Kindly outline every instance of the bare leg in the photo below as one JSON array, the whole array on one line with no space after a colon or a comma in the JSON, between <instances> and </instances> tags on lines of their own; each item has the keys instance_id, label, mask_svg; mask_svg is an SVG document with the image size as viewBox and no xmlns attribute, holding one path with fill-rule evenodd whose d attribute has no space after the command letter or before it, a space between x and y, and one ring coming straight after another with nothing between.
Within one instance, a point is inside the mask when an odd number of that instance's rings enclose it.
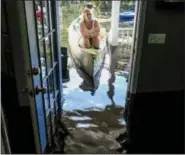
<instances>
[{"instance_id":1,"label":"bare leg","mask_svg":"<svg viewBox=\"0 0 185 155\"><path fill-rule=\"evenodd\" d=\"M84 48L90 48L90 40L85 38L81 38L80 42L80 46L82 46Z\"/></svg>"},{"instance_id":2,"label":"bare leg","mask_svg":"<svg viewBox=\"0 0 185 155\"><path fill-rule=\"evenodd\" d=\"M98 37L94 37L93 39L92 37L92 46L96 48L99 48L100 44L99 38Z\"/></svg>"}]
</instances>

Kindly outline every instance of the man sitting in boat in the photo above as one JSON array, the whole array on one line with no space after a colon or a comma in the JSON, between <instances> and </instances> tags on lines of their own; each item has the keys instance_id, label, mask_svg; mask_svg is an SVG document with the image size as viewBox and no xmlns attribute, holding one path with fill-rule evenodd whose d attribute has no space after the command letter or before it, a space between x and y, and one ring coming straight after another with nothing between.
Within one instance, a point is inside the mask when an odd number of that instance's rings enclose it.
<instances>
[{"instance_id":1,"label":"man sitting in boat","mask_svg":"<svg viewBox=\"0 0 185 155\"><path fill-rule=\"evenodd\" d=\"M100 26L97 20L93 19L93 4L92 7L88 4L89 5L85 5L83 12L83 19L81 23L80 24L80 30L81 36L80 40L79 45L84 48L89 48L94 47L95 49L99 49L100 43L99 37L100 31Z\"/></svg>"}]
</instances>

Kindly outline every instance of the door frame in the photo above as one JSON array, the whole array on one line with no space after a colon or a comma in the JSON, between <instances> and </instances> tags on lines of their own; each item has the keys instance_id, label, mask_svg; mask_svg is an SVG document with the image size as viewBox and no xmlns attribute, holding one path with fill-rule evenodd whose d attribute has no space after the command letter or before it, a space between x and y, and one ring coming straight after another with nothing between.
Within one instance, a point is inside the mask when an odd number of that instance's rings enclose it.
<instances>
[{"instance_id":1,"label":"door frame","mask_svg":"<svg viewBox=\"0 0 185 155\"><path fill-rule=\"evenodd\" d=\"M51 7L56 8L54 9L53 10L54 17L53 22L54 20L55 33L57 34L55 39L54 42L55 49L57 49L58 53L56 52L55 58L56 56L58 63L58 65L57 70L59 74L57 77L58 78L57 80L57 84L59 84L58 89L61 95L58 95L58 99L57 99L59 103L60 103L59 108L58 114L61 115L62 111L62 105L64 101L63 96L63 91L62 87L63 89L62 82L62 67L61 50L60 42L61 40L60 33L61 29L60 31L60 25L62 21L60 21L60 18L59 13L61 13L60 10L60 6L61 2L57 0L52 0L52 2L53 2Z\"/></svg>"},{"instance_id":2,"label":"door frame","mask_svg":"<svg viewBox=\"0 0 185 155\"><path fill-rule=\"evenodd\" d=\"M2 120L1 125L1 154L11 154L11 149L9 141L8 133L7 128L7 124L6 119L2 105L1 103L1 111L0 109L1 113L1 122Z\"/></svg>"},{"instance_id":3,"label":"door frame","mask_svg":"<svg viewBox=\"0 0 185 155\"><path fill-rule=\"evenodd\" d=\"M13 59L15 74L16 83L17 91L17 96L19 104L19 106L29 107L30 109L33 129L36 153L42 153L41 148L39 133L38 124L36 113L35 98L30 96L29 93L23 91L28 87L28 91L34 91L33 82L32 78L29 78L28 73L31 69L30 51L29 42L29 38L27 29L26 25L27 25L26 17L25 4L27 2L34 2L32 1L18 1L6 0L6 9L8 12L7 20L10 37L10 39L12 46ZM57 11L58 11L58 2L55 1L57 0L52 0L52 7L56 7L55 13L55 17L54 21L57 37L55 41L55 46L58 50L58 52L56 52L56 56L58 59L58 68L57 70L59 74L59 78L57 80L57 84L59 84L59 87L58 87L60 94L58 98L59 114L61 111L61 106L63 99L63 97L61 97L62 89L62 82L61 84L62 78L61 67L60 48L60 37L58 32L61 30L58 27L59 19Z\"/></svg>"},{"instance_id":4,"label":"door frame","mask_svg":"<svg viewBox=\"0 0 185 155\"><path fill-rule=\"evenodd\" d=\"M144 0L142 1L137 0L135 8L136 16L134 20L134 26L133 37L133 41L131 53L132 53L130 61L131 63L128 81L127 92L128 93L136 93L137 91L137 85L139 72L140 66L140 60L142 52L143 40L143 35L145 23L145 19L147 8L147 1Z\"/></svg>"},{"instance_id":5,"label":"door frame","mask_svg":"<svg viewBox=\"0 0 185 155\"><path fill-rule=\"evenodd\" d=\"M37 118L35 114L36 112L35 101L36 100L27 93L22 92L25 88L29 88L29 91L34 91L32 78L28 78L27 72L31 69L31 64L29 52L30 52L29 47L29 42L27 33L26 22L24 6L24 1L15 1L7 0L7 4L8 17L8 22L12 47L13 58L15 74L16 84L17 90L17 94L19 105L22 106L30 107L30 111L32 116L32 121L34 136L36 152L41 154L40 138L38 134L39 132Z\"/></svg>"},{"instance_id":6,"label":"door frame","mask_svg":"<svg viewBox=\"0 0 185 155\"><path fill-rule=\"evenodd\" d=\"M129 124L128 118L130 114L130 109L131 105L130 104L130 100L131 94L135 94L137 91L137 86L138 78L140 67L140 60L142 52L143 40L143 35L145 23L145 19L147 7L147 1L141 1L137 0L135 8L136 16L134 20L134 26L133 37L133 41L131 53L130 64L130 70L129 74L128 81L125 105L125 112L123 117L124 117L127 123L128 126Z\"/></svg>"}]
</instances>

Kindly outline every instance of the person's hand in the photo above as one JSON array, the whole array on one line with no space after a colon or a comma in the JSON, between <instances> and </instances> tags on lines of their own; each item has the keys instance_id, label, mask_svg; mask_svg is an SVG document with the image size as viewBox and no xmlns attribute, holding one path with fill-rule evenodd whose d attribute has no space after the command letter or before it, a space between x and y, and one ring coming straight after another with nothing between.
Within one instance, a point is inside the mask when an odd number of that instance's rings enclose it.
<instances>
[{"instance_id":1,"label":"person's hand","mask_svg":"<svg viewBox=\"0 0 185 155\"><path fill-rule=\"evenodd\" d=\"M92 33L91 36L91 37L95 37L98 36L98 33L94 32L96 33Z\"/></svg>"},{"instance_id":2,"label":"person's hand","mask_svg":"<svg viewBox=\"0 0 185 155\"><path fill-rule=\"evenodd\" d=\"M91 33L89 34L90 38L92 38L92 34Z\"/></svg>"}]
</instances>

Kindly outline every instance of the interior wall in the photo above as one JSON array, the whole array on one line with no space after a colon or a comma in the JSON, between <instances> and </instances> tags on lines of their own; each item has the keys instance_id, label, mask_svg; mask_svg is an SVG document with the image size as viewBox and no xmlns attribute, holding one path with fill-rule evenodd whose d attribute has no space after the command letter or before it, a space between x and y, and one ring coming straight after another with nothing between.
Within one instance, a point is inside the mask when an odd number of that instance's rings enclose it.
<instances>
[{"instance_id":1,"label":"interior wall","mask_svg":"<svg viewBox=\"0 0 185 155\"><path fill-rule=\"evenodd\" d=\"M137 92L161 91L182 90L184 87L184 61L183 63L184 57L184 12L177 10L171 11L173 10L157 10L155 1L150 1L147 5L147 10L145 20L144 34L143 41L143 46L140 61L139 67L139 71L137 87ZM148 44L148 38L150 33L157 34L166 34L165 43L163 44Z\"/></svg>"},{"instance_id":2,"label":"interior wall","mask_svg":"<svg viewBox=\"0 0 185 155\"><path fill-rule=\"evenodd\" d=\"M134 78L131 82L135 81L136 82L136 91L132 92L131 90L135 88L129 89L128 96L126 107L126 114L129 142L128 153L139 153L156 154L184 153L184 42L185 44L184 35L184 10L180 9L170 10L168 6L164 11L160 5L161 10L156 9L156 1L147 1L147 7L144 24L143 39L140 43L141 50L139 54L141 56L138 60L135 68L139 68L137 76L133 76ZM148 38L150 33L157 34L166 34L165 43L163 44L148 44ZM185 7L182 3L181 7Z\"/></svg>"},{"instance_id":3,"label":"interior wall","mask_svg":"<svg viewBox=\"0 0 185 155\"><path fill-rule=\"evenodd\" d=\"M2 43L1 52L1 71L12 77L14 77L14 73L12 57L12 52L11 47L10 38L8 30L7 19L7 13L5 9L5 4L3 1L1 8L1 18L2 16L1 21L2 19L1 26Z\"/></svg>"}]
</instances>

